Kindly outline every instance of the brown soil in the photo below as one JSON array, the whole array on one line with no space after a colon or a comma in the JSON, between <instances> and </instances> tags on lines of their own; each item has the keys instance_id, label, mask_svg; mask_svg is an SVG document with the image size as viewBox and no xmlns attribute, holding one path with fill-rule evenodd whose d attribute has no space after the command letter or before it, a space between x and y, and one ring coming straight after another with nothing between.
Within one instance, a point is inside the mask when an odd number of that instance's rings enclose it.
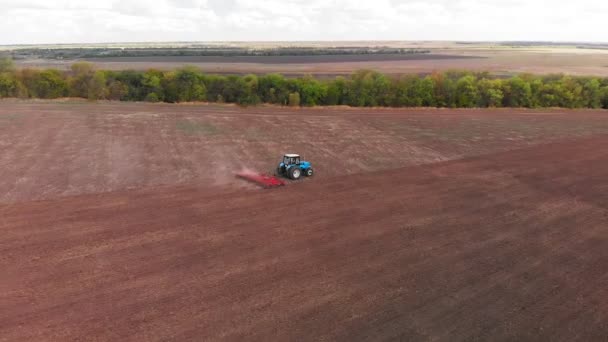
<instances>
[{"instance_id":1,"label":"brown soil","mask_svg":"<svg viewBox=\"0 0 608 342\"><path fill-rule=\"evenodd\" d=\"M234 106L204 105L150 105L134 103L36 102L3 101L0 107L0 161L0 203L45 199L88 193L96 193L163 185L225 186L240 187L243 183L234 178L234 172L246 169L273 172L283 153L294 152L313 162L319 178L368 172L456 159L524 147L534 144L567 138L571 139L608 132L608 121L604 111L439 110L427 109L404 110L331 108L295 109L276 107L241 108Z\"/></svg>"},{"instance_id":2,"label":"brown soil","mask_svg":"<svg viewBox=\"0 0 608 342\"><path fill-rule=\"evenodd\" d=\"M469 159L350 176L320 179L272 191L229 191L218 188L168 187L0 206L2 284L0 288L0 335L6 340L392 340L506 340L599 341L608 337L608 241L608 137L598 137L545 145Z\"/></svg>"},{"instance_id":3,"label":"brown soil","mask_svg":"<svg viewBox=\"0 0 608 342\"><path fill-rule=\"evenodd\" d=\"M318 340L504 340L596 341L608 338L608 124L602 111L412 110L325 108L296 110L274 107L241 108L230 106L61 103L7 101L0 106L0 270L0 340L177 340L257 340L261 341ZM237 159L240 167L271 168L282 151L300 151L318 166L316 177L275 190L260 190L235 183L231 174Z\"/></svg>"}]
</instances>

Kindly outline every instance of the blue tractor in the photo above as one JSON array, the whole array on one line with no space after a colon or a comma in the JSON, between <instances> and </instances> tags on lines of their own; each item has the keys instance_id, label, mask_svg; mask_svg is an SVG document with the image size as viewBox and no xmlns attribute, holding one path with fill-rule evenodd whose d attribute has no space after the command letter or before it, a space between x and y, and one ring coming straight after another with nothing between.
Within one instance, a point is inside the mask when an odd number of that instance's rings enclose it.
<instances>
[{"instance_id":1,"label":"blue tractor","mask_svg":"<svg viewBox=\"0 0 608 342\"><path fill-rule=\"evenodd\" d=\"M281 176L286 177L290 179L295 180L299 179L303 174L308 177L313 176L314 172L312 166L310 162L301 160L299 155L295 154L285 154L282 161L279 165L277 169L277 174Z\"/></svg>"}]
</instances>

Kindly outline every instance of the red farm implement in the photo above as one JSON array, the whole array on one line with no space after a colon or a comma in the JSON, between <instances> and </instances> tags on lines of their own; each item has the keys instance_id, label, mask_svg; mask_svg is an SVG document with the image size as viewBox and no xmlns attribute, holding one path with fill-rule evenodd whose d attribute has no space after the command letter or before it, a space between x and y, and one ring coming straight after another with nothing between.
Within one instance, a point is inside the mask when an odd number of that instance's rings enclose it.
<instances>
[{"instance_id":1,"label":"red farm implement","mask_svg":"<svg viewBox=\"0 0 608 342\"><path fill-rule=\"evenodd\" d=\"M236 174L237 177L241 178L250 182L258 185L264 188L274 188L286 185L284 181L276 177L264 174L262 174L250 171L243 171Z\"/></svg>"}]
</instances>

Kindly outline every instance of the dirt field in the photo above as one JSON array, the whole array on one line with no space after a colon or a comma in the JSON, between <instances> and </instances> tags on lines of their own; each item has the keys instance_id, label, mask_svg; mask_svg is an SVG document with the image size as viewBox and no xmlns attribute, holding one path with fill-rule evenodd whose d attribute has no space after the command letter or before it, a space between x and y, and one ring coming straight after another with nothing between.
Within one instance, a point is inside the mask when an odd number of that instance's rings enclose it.
<instances>
[{"instance_id":1,"label":"dirt field","mask_svg":"<svg viewBox=\"0 0 608 342\"><path fill-rule=\"evenodd\" d=\"M230 74L245 74L252 73L261 74L277 72L290 76L299 76L307 74L324 77L350 74L354 71L362 69L372 69L388 74L426 74L437 70L442 71L455 69L481 71L486 71L501 75L517 73L585 75L596 76L608 76L608 50L592 49L534 47L516 48L482 45L456 45L448 43L416 43L396 47L427 49L433 53L426 55L364 55L344 56L230 57L226 58L210 57L171 57L109 58L91 59L99 68L112 70L133 69L145 70L150 68L161 69L173 69L186 65L194 65L209 73ZM68 69L75 60L33 60L17 60L18 67L27 67Z\"/></svg>"},{"instance_id":2,"label":"dirt field","mask_svg":"<svg viewBox=\"0 0 608 342\"><path fill-rule=\"evenodd\" d=\"M216 63L221 64L226 63L230 64L237 63L270 64L301 64L332 63L355 62L380 62L430 60L465 59L477 57L461 56L457 55L433 54L362 54L358 55L325 55L281 56L236 56L232 57L212 56L200 56L134 57L115 57L88 59L88 61L95 63L103 63L107 62L114 63L180 63L184 64L191 63Z\"/></svg>"},{"instance_id":3,"label":"dirt field","mask_svg":"<svg viewBox=\"0 0 608 342\"><path fill-rule=\"evenodd\" d=\"M608 335L608 278L604 268L608 262L608 188L604 181L608 175L608 138L592 138L453 162L309 182L276 191L229 192L170 187L138 192L92 195L0 207L3 283L0 292L0 332L4 340L142 340L392 340L604 340Z\"/></svg>"},{"instance_id":4,"label":"dirt field","mask_svg":"<svg viewBox=\"0 0 608 342\"><path fill-rule=\"evenodd\" d=\"M492 111L329 109L241 108L226 106L3 102L0 106L0 166L2 170L0 216L0 340L347 340L508 340L599 341L608 338L608 180L608 142L606 112L580 111ZM230 178L234 154L243 166L271 168L283 149L298 149L317 164L318 177L272 191L238 187Z\"/></svg>"},{"instance_id":5,"label":"dirt field","mask_svg":"<svg viewBox=\"0 0 608 342\"><path fill-rule=\"evenodd\" d=\"M241 186L232 173L246 168L272 172L284 152L296 152L313 161L319 178L383 170L455 159L523 147L536 143L608 132L608 122L605 111L591 111L438 110L428 109L401 110L387 109L292 109L276 107L241 108L234 106L208 105L152 105L132 103L41 102L37 103L5 101L0 106L0 167L3 171L0 180L0 203L44 199L87 193L95 193L162 185L227 186Z\"/></svg>"}]
</instances>

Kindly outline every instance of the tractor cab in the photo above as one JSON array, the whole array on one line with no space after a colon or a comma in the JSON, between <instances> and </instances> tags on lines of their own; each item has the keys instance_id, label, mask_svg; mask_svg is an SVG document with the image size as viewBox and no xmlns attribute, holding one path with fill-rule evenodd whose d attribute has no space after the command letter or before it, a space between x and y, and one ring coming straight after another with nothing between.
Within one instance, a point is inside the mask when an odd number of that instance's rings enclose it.
<instances>
[{"instance_id":1,"label":"tractor cab","mask_svg":"<svg viewBox=\"0 0 608 342\"><path fill-rule=\"evenodd\" d=\"M291 179L295 180L299 179L302 175L309 177L313 175L313 171L311 163L306 161L301 160L300 155L296 154L285 154L282 161L278 166L277 170L277 174Z\"/></svg>"},{"instance_id":2,"label":"tractor cab","mask_svg":"<svg viewBox=\"0 0 608 342\"><path fill-rule=\"evenodd\" d=\"M299 165L300 163L300 156L296 154L285 154L283 159L283 163L285 166L294 165Z\"/></svg>"}]
</instances>

